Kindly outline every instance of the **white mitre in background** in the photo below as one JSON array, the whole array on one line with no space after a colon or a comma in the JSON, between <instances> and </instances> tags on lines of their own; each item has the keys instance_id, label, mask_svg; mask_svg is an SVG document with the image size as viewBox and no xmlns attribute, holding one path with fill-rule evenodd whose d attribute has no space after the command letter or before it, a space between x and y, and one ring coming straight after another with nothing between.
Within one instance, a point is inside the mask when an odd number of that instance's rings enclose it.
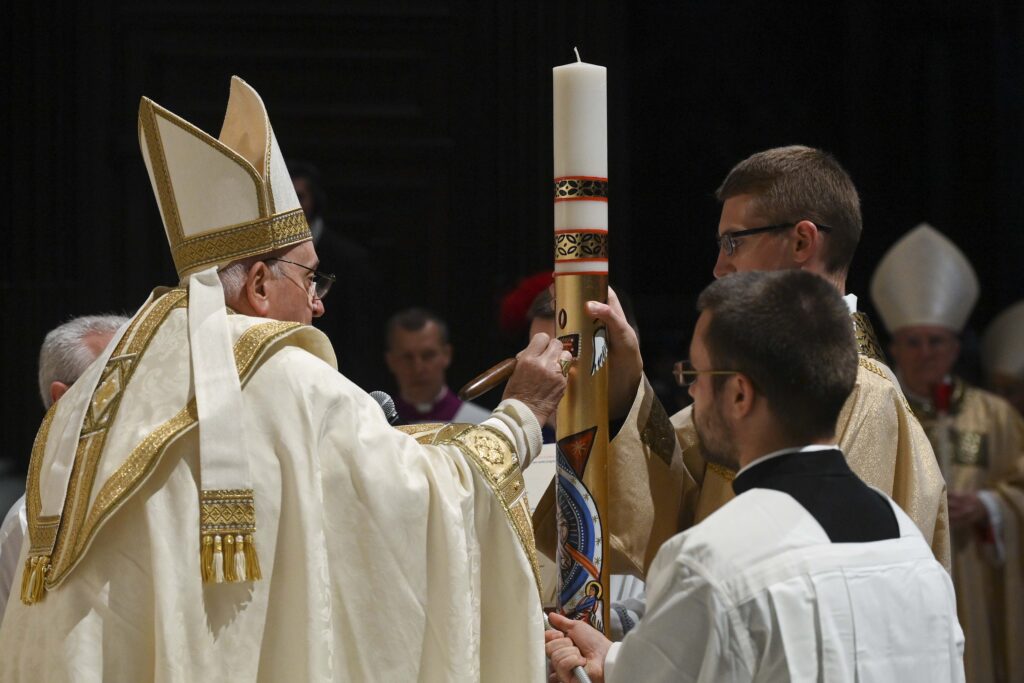
<instances>
[{"instance_id":1,"label":"white mitre in background","mask_svg":"<svg viewBox=\"0 0 1024 683\"><path fill-rule=\"evenodd\" d=\"M985 332L982 342L982 363L987 375L1002 374L1024 380L1024 299L1005 310L992 321Z\"/></svg>"},{"instance_id":2,"label":"white mitre in background","mask_svg":"<svg viewBox=\"0 0 1024 683\"><path fill-rule=\"evenodd\" d=\"M958 332L962 330L978 298L979 284L973 267L956 245L930 225L922 223L898 240L882 258L873 275L870 287L871 297L883 322L890 333L908 326L939 326Z\"/></svg>"}]
</instances>

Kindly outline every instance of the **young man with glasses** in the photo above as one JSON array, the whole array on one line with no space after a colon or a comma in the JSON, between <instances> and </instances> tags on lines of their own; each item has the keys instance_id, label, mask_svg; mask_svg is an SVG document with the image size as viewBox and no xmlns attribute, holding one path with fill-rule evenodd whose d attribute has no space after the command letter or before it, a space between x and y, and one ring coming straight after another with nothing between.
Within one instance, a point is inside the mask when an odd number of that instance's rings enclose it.
<instances>
[{"instance_id":1,"label":"young man with glasses","mask_svg":"<svg viewBox=\"0 0 1024 683\"><path fill-rule=\"evenodd\" d=\"M646 615L620 644L613 644L588 625L551 614L553 629L546 634L548 653L560 681L572 681L572 667L584 666L592 681L712 681L857 680L867 683L896 681L938 683L963 680L963 636L957 620L952 583L911 520L893 501L855 476L836 442L836 422L856 380L859 362L846 306L834 287L808 272L734 273L715 282L700 295L689 360L677 368L693 399L693 423L704 459L738 473L731 484L736 496L709 518L665 542L651 565Z\"/></svg>"},{"instance_id":2,"label":"young man with glasses","mask_svg":"<svg viewBox=\"0 0 1024 683\"><path fill-rule=\"evenodd\" d=\"M716 192L723 208L716 236L721 249L713 270L715 278L744 271L804 270L826 279L843 295L851 314L859 356L856 384L839 417L835 436L853 471L867 483L891 496L915 522L940 562L948 568L950 553L945 484L926 435L913 415L892 371L885 364L869 323L856 309L856 296L846 293L846 277L860 236L862 224L859 199L851 179L833 157L817 149L793 145L757 153L735 165ZM590 302L590 314L607 322L611 342L609 414L627 416L611 447L609 495L614 512L611 516L611 563L621 570L643 576L656 550L667 537L709 516L732 498L733 471L702 459L690 407L668 419L643 374L643 363L636 340L616 307ZM553 522L535 519L539 549L550 534L539 527ZM802 348L811 348L816 341L809 333L798 340ZM748 333L755 336L762 332L751 324Z\"/></svg>"}]
</instances>

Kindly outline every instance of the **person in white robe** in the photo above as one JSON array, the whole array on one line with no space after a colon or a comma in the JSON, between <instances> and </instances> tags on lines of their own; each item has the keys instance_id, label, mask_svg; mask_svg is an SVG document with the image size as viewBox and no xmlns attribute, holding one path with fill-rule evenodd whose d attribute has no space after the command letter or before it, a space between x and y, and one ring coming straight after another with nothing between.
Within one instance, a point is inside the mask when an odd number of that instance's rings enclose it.
<instances>
[{"instance_id":1,"label":"person in white robe","mask_svg":"<svg viewBox=\"0 0 1024 683\"><path fill-rule=\"evenodd\" d=\"M68 389L103 350L116 332L129 319L118 315L92 315L73 318L48 332L40 349L38 375L40 394L44 409L49 409ZM22 543L27 531L27 516L24 494L7 511L0 526L0 623L3 616L17 570Z\"/></svg>"},{"instance_id":2,"label":"person in white robe","mask_svg":"<svg viewBox=\"0 0 1024 683\"><path fill-rule=\"evenodd\" d=\"M582 666L593 681L688 681L713 682L857 680L865 683L963 681L963 635L958 623L951 580L912 520L884 493L865 484L853 473L834 441L837 419L857 377L858 359L846 307L833 286L817 276L801 271L734 273L715 282L701 294L689 361L680 364L680 383L690 386L695 424L706 460L739 471L732 483L736 497L694 527L671 538L658 551L648 575L647 613L621 643L613 643L587 625L552 613L546 648L559 681L573 681L573 668Z\"/></svg>"},{"instance_id":3,"label":"person in white robe","mask_svg":"<svg viewBox=\"0 0 1024 683\"><path fill-rule=\"evenodd\" d=\"M543 628L535 555L521 471L540 447L540 426L565 390L562 344L538 335L521 354L502 403L482 425L416 425L404 433L389 426L377 402L340 374L328 339L309 324L322 313L331 277L321 272L315 248L262 100L246 82L234 77L221 136L214 138L146 98L140 103L139 138L181 284L157 289L43 421L34 444L27 485L28 533L15 582L22 600L10 602L0 632L0 681L471 681L544 679Z\"/></svg>"}]
</instances>

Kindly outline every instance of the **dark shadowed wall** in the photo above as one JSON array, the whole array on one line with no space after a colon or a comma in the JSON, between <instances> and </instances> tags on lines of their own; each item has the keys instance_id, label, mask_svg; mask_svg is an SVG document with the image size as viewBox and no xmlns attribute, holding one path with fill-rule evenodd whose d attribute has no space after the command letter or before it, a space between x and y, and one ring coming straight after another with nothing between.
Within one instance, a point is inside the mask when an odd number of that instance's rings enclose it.
<instances>
[{"instance_id":1,"label":"dark shadowed wall","mask_svg":"<svg viewBox=\"0 0 1024 683\"><path fill-rule=\"evenodd\" d=\"M399 307L425 304L449 319L457 352L450 379L456 386L513 350L495 325L497 301L519 276L551 266L551 67L570 61L574 44L587 61L608 66L613 280L634 298L651 374L662 374L665 359L685 354L695 296L710 277L718 210L711 193L734 162L758 149L797 142L829 148L846 165L862 193L866 228L849 286L866 306L870 269L889 245L918 222L926 219L957 241L978 268L984 292L972 322L980 328L1002 308L1024 296L1021 268L1024 245L1022 94L1024 27L1018 3L808 3L422 1L418 2L137 2L100 0L70 4L61 12L25 2L9 6L3 28L4 58L0 186L6 189L3 228L10 249L0 271L0 304L3 314L2 432L5 456L24 466L41 413L35 387L36 353L46 331L73 314L135 310L153 287L176 279L136 139L138 97L146 95L215 135L220 129L231 74L241 75L263 95L285 156L318 164L329 196L328 224L369 250L375 281L371 292L334 291L326 303L348 295L368 303L373 340L386 316ZM366 350L365 387L390 386L378 348Z\"/></svg>"}]
</instances>

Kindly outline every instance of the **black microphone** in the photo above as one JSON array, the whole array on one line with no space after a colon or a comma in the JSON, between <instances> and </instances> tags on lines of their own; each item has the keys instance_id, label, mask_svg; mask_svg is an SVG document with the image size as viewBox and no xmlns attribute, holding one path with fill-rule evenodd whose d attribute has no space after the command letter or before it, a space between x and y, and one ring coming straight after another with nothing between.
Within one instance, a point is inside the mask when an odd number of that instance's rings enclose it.
<instances>
[{"instance_id":1,"label":"black microphone","mask_svg":"<svg viewBox=\"0 0 1024 683\"><path fill-rule=\"evenodd\" d=\"M380 391L372 391L368 393L379 405L389 423L393 425L398 421L399 417L393 400L386 392Z\"/></svg>"}]
</instances>

